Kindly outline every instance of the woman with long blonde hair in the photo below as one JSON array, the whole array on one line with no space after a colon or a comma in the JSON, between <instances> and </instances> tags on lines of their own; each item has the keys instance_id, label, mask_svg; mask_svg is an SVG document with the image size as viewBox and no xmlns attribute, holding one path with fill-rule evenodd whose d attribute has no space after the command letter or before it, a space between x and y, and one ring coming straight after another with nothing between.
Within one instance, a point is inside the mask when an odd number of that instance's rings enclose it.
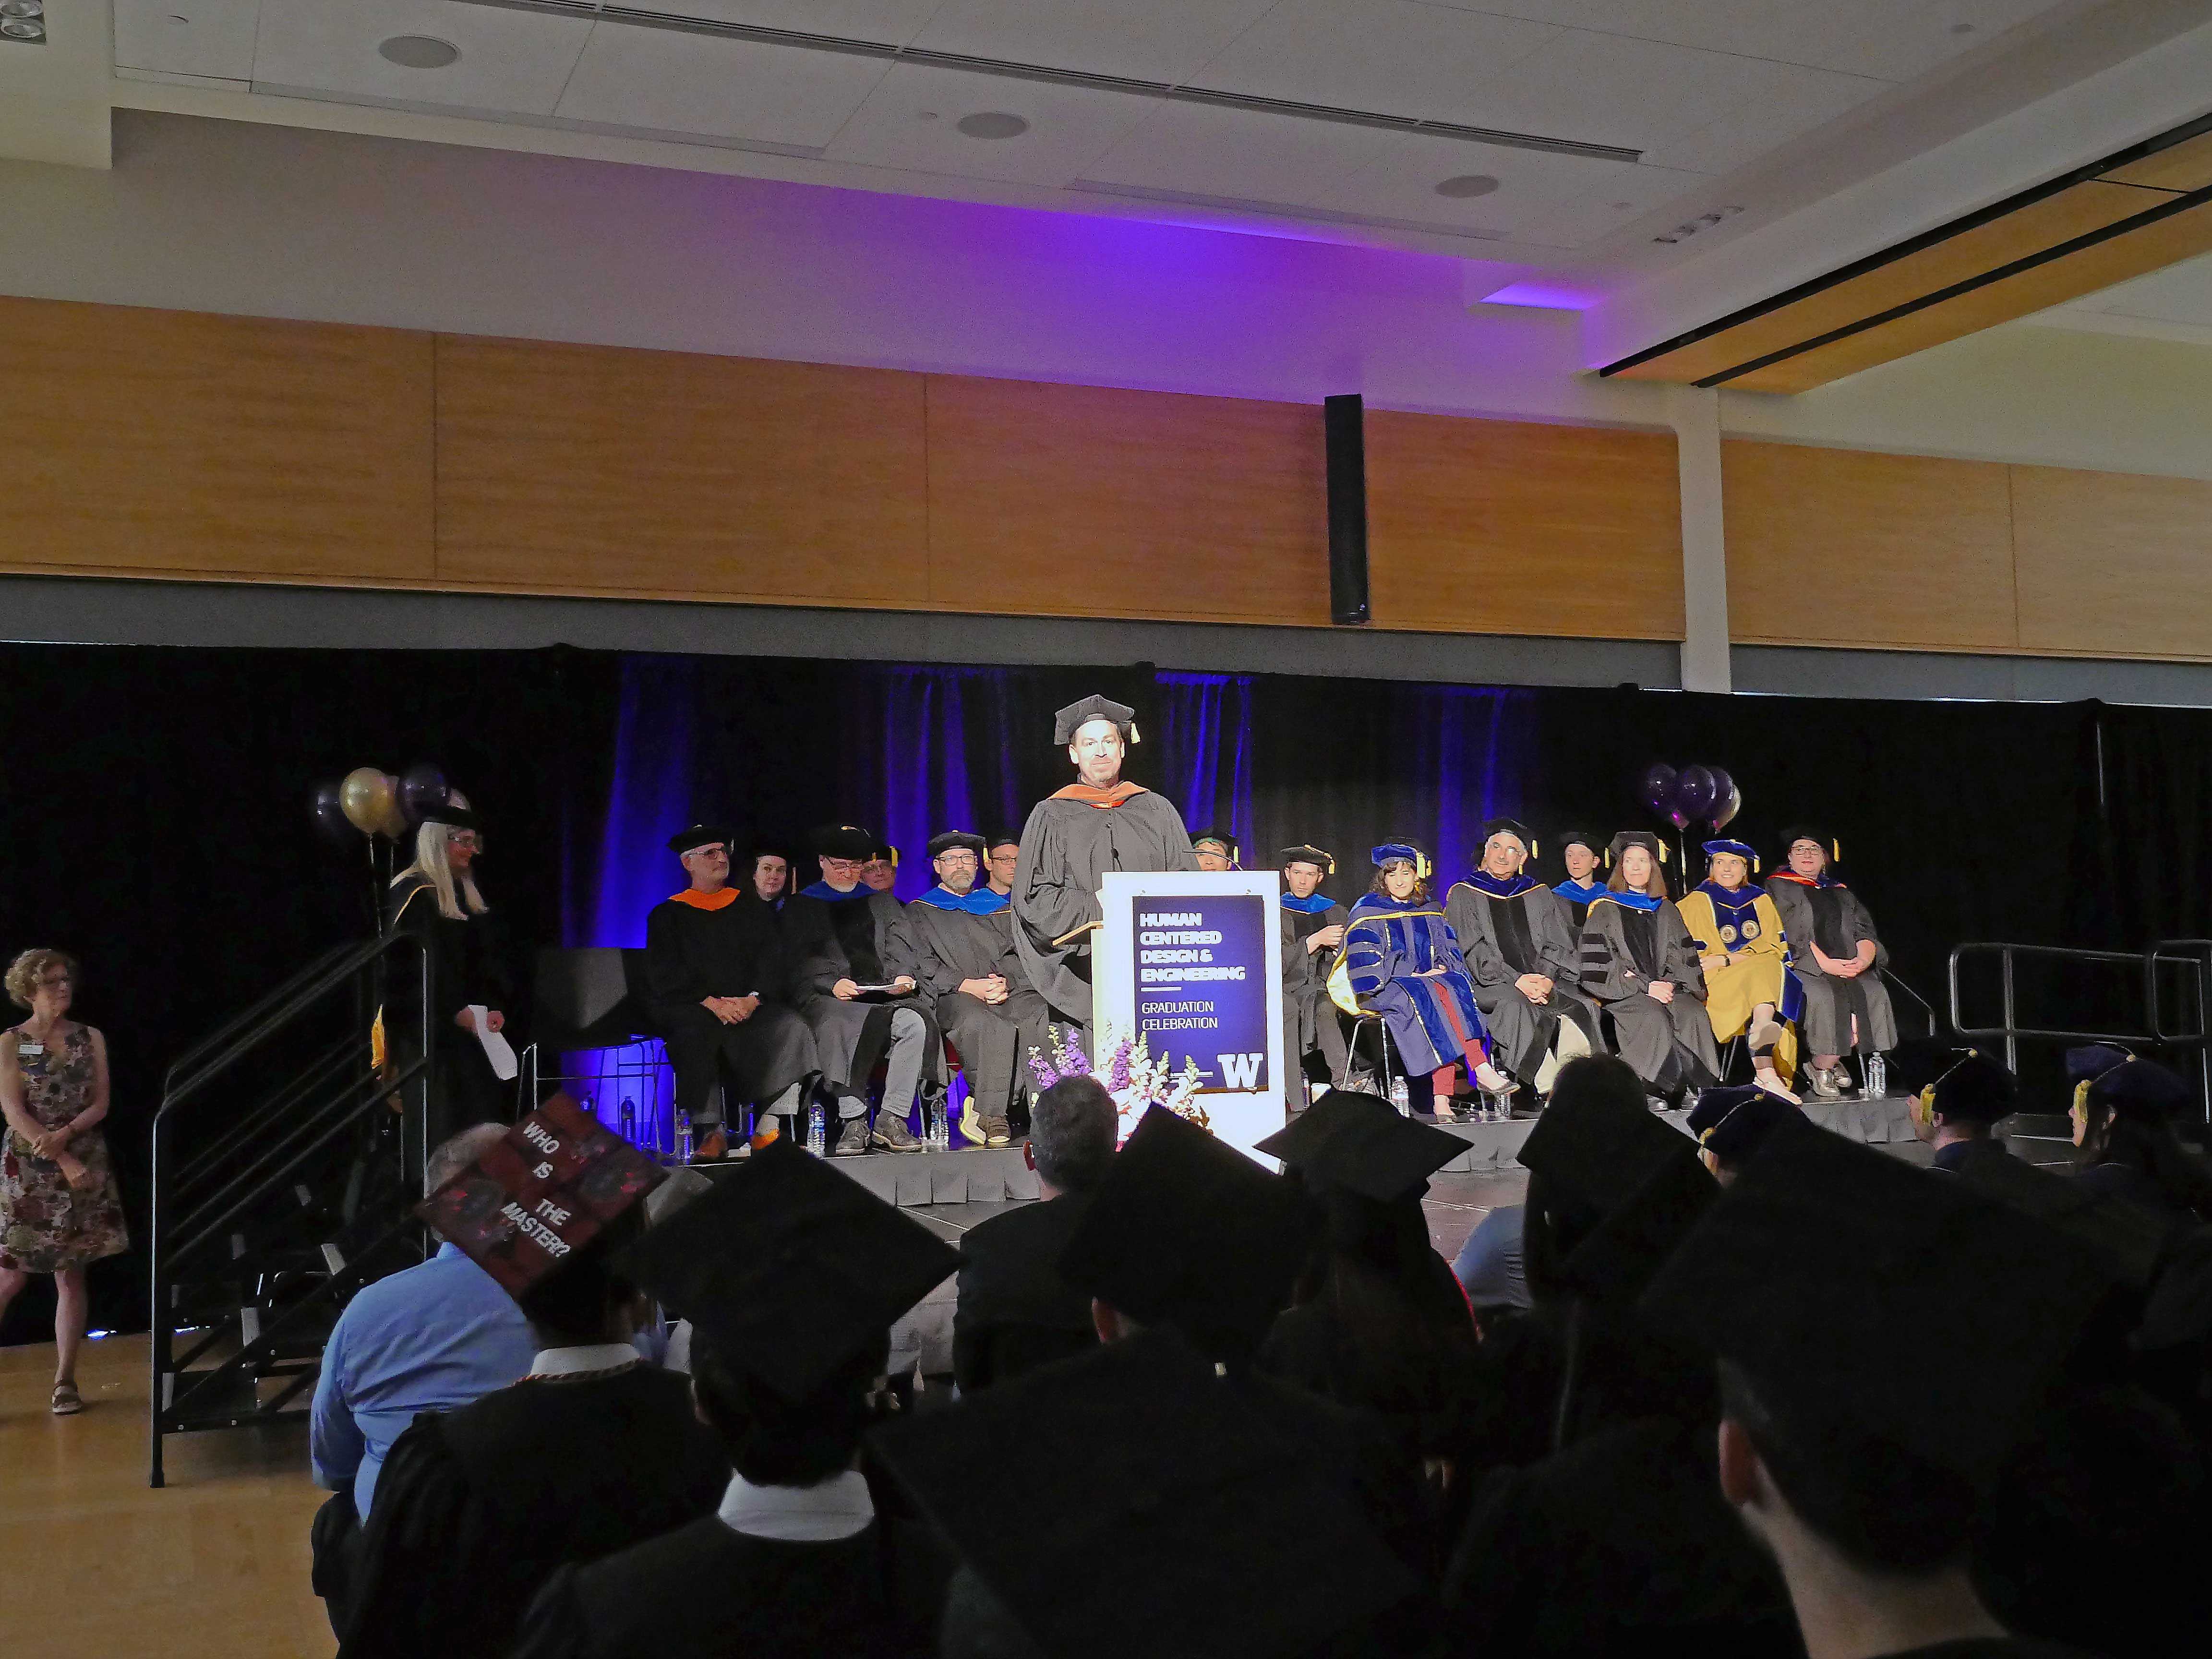
<instances>
[{"instance_id":1,"label":"woman with long blonde hair","mask_svg":"<svg viewBox=\"0 0 2212 1659\"><path fill-rule=\"evenodd\" d=\"M477 1034L475 1007L483 1007L488 1030L501 1031L512 992L502 939L476 881L473 865L484 847L481 825L464 795L451 791L447 803L422 822L416 833L416 858L392 882L389 927L423 939L433 958L431 1030L434 1032L428 1144L435 1144L466 1124L510 1117L508 1091L494 1073Z\"/></svg>"}]
</instances>

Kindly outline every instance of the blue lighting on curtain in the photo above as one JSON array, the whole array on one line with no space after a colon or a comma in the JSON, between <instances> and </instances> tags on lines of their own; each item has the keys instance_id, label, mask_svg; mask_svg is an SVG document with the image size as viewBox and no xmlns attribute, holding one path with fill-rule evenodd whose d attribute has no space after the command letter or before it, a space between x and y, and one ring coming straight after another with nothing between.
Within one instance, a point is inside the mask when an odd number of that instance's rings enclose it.
<instances>
[{"instance_id":1,"label":"blue lighting on curtain","mask_svg":"<svg viewBox=\"0 0 2212 1659\"><path fill-rule=\"evenodd\" d=\"M927 857L927 842L936 834L955 827L988 835L994 826L977 823L971 803L964 723L964 671L900 667L885 675L878 695L884 744L880 778L882 834L902 854L893 891L902 900L911 901L934 884L935 874Z\"/></svg>"},{"instance_id":2,"label":"blue lighting on curtain","mask_svg":"<svg viewBox=\"0 0 2212 1659\"><path fill-rule=\"evenodd\" d=\"M568 939L569 945L643 947L647 911L683 884L682 872L665 848L666 837L690 821L695 758L695 666L683 659L632 656L623 660L612 771L601 836L595 893L587 937Z\"/></svg>"},{"instance_id":3,"label":"blue lighting on curtain","mask_svg":"<svg viewBox=\"0 0 2212 1659\"><path fill-rule=\"evenodd\" d=\"M1480 847L1482 823L1499 816L1518 816L1521 806L1520 768L1513 763L1515 703L1525 701L1524 696L1498 689L1426 685L1417 695L1419 764L1425 781L1434 780L1437 842L1433 859L1445 886L1466 875Z\"/></svg>"},{"instance_id":4,"label":"blue lighting on curtain","mask_svg":"<svg viewBox=\"0 0 2212 1659\"><path fill-rule=\"evenodd\" d=\"M1209 829L1227 830L1249 860L1254 854L1252 757L1254 744L1250 678L1161 672L1154 680L1164 691L1160 735L1164 784L1194 834Z\"/></svg>"}]
</instances>

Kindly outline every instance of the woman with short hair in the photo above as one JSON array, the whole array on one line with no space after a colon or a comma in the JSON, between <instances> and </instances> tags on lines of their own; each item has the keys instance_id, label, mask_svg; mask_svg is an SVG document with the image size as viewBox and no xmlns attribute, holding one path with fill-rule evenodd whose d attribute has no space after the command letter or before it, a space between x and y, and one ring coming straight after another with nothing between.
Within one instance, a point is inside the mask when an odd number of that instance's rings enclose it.
<instances>
[{"instance_id":1,"label":"woman with short hair","mask_svg":"<svg viewBox=\"0 0 2212 1659\"><path fill-rule=\"evenodd\" d=\"M1771 875L1765 884L1782 921L1790 948L1790 968L1804 998L1797 1028L1809 1056L1809 1091L1819 1098L1838 1098L1854 1086L1842 1058L1855 1049L1865 1055L1893 1049L1899 1041L1893 1010L1881 975L1889 958L1864 903L1829 872L1834 841L1816 829L1801 825L1784 830L1782 837L1788 867Z\"/></svg>"},{"instance_id":2,"label":"woman with short hair","mask_svg":"<svg viewBox=\"0 0 2212 1659\"><path fill-rule=\"evenodd\" d=\"M1642 831L1624 831L1613 837L1609 850L1613 868L1606 890L1592 902L1581 938L1582 989L1597 999L1612 1016L1619 1054L1656 1095L1675 1103L1690 1089L1717 1082L1718 1053L1704 1005L1707 994L1698 945L1664 885L1660 844L1655 836Z\"/></svg>"},{"instance_id":3,"label":"woman with short hair","mask_svg":"<svg viewBox=\"0 0 2212 1659\"><path fill-rule=\"evenodd\" d=\"M0 1135L0 1316L34 1273L55 1277L57 1366L50 1409L56 1415L73 1415L83 1408L74 1372L88 1322L87 1265L129 1249L124 1215L100 1125L109 1109L109 1073L104 1038L95 1028L64 1018L73 1001L78 965L58 950L34 949L20 953L5 974L7 994L30 1016L0 1036L0 1106L6 1125Z\"/></svg>"}]
</instances>

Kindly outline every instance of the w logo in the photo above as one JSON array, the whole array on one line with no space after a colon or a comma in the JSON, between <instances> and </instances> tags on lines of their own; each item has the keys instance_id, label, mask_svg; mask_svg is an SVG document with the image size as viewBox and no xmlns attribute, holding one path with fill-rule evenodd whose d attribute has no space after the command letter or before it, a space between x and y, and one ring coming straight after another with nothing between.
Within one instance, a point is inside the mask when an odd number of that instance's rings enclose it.
<instances>
[{"instance_id":1,"label":"w logo","mask_svg":"<svg viewBox=\"0 0 2212 1659\"><path fill-rule=\"evenodd\" d=\"M1232 1090L1255 1090L1259 1085L1259 1077L1265 1054L1223 1054L1218 1055L1225 1088Z\"/></svg>"}]
</instances>

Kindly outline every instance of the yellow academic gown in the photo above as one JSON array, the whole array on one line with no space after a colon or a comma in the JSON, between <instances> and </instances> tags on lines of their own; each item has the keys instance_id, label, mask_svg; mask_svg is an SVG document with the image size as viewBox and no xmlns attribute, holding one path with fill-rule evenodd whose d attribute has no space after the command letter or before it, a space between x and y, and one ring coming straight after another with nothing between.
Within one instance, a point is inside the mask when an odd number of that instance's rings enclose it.
<instances>
[{"instance_id":1,"label":"yellow academic gown","mask_svg":"<svg viewBox=\"0 0 2212 1659\"><path fill-rule=\"evenodd\" d=\"M1721 969L1706 968L1706 1010L1717 1042L1726 1042L1744 1031L1755 1008L1764 1002L1780 1009L1784 1002L1785 943L1778 911L1763 890L1747 885L1729 893L1706 882L1684 896L1677 907L1702 956L1725 951L1729 961ZM1784 1077L1794 1074L1796 1047L1794 1030L1785 1027L1776 1050L1776 1065Z\"/></svg>"}]
</instances>

